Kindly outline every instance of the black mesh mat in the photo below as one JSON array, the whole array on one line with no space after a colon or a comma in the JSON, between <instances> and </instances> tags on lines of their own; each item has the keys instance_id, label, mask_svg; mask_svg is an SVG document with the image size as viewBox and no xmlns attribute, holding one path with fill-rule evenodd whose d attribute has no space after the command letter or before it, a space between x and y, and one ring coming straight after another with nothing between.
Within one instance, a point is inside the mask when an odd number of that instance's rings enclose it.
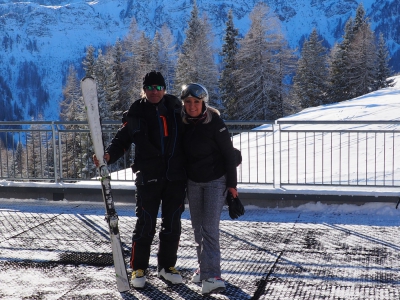
<instances>
[{"instance_id":1,"label":"black mesh mat","mask_svg":"<svg viewBox=\"0 0 400 300\"><path fill-rule=\"evenodd\" d=\"M400 239L398 235L399 225L398 220L391 226L381 226L377 220L367 220L362 224L340 224L341 216L333 215L328 218L324 215L273 210L247 209L245 216L238 221L230 221L227 211L223 211L220 236L222 260L221 265L223 277L227 285L226 291L220 295L201 296L201 286L190 281L193 270L197 267L195 246L188 211L183 214L182 233L177 266L184 279L184 284L172 285L156 277L156 255L158 239L154 239L145 289L119 293L116 288L111 250L102 203L38 201L16 201L0 199L0 299L231 299L399 299ZM134 205L123 204L117 206L121 236L127 267L129 262L131 233L135 222Z\"/></svg>"}]
</instances>

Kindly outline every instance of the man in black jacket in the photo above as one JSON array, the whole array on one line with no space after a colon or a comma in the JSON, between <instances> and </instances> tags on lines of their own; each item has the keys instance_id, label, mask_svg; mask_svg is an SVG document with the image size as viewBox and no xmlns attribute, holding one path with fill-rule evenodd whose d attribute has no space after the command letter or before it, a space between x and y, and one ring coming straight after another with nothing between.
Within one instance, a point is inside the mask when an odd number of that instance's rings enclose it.
<instances>
[{"instance_id":1,"label":"man in black jacket","mask_svg":"<svg viewBox=\"0 0 400 300\"><path fill-rule=\"evenodd\" d=\"M184 201L186 193L186 176L182 146L182 135L183 125L180 115L182 107L181 101L174 96L167 94L165 90L166 86L164 78L159 72L151 71L143 78L143 87L144 97L134 102L123 117L123 125L118 131L105 152L105 159L109 165L119 159L129 148L131 144L135 143L135 158L132 167L133 171L136 175L136 212L137 220L132 239L132 250L130 263L132 270L132 286L136 288L144 288L146 280L146 270L149 264L150 250L155 233L158 211L161 203L161 214L162 222L159 234L158 263L158 276L174 284L182 283L182 277L175 268L178 247L181 231L181 215L184 210Z\"/></svg>"}]
</instances>

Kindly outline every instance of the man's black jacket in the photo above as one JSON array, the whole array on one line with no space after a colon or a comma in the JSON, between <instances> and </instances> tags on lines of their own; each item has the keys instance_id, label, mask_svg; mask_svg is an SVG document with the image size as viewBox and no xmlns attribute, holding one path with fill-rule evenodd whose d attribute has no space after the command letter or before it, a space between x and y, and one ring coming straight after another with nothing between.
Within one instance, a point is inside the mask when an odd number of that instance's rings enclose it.
<instances>
[{"instance_id":1,"label":"man's black jacket","mask_svg":"<svg viewBox=\"0 0 400 300\"><path fill-rule=\"evenodd\" d=\"M171 181L187 179L184 167L184 160L182 144L183 125L181 117L182 102L174 96L166 94L158 104L152 104L144 98L136 101L132 104L128 111L124 113L123 120L123 125L118 131L106 150L110 155L109 164L113 163L127 151L133 142L135 145L135 159L132 168L136 175L138 184L144 184L154 182L163 179L167 179Z\"/></svg>"}]
</instances>

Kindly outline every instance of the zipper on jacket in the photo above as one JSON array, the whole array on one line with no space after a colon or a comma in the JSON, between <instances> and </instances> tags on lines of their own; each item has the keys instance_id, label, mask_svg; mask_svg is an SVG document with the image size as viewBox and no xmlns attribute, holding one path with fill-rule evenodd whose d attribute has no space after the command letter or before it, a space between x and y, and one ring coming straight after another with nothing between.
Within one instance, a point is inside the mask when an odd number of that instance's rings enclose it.
<instances>
[{"instance_id":1,"label":"zipper on jacket","mask_svg":"<svg viewBox=\"0 0 400 300\"><path fill-rule=\"evenodd\" d=\"M167 167L166 178L169 180L168 172L170 167L170 161L175 151L176 143L178 136L178 126L176 116L177 112L178 111L174 109L173 114L173 120L174 126L172 127L174 136L170 137L174 139L169 141L171 144L172 142L172 150L171 154L168 158L167 163Z\"/></svg>"},{"instance_id":2,"label":"zipper on jacket","mask_svg":"<svg viewBox=\"0 0 400 300\"><path fill-rule=\"evenodd\" d=\"M166 118L165 116L160 115L160 117L162 120L164 135L164 137L168 137L168 130Z\"/></svg>"},{"instance_id":3,"label":"zipper on jacket","mask_svg":"<svg viewBox=\"0 0 400 300\"><path fill-rule=\"evenodd\" d=\"M159 112L158 106L156 106L156 110L158 118L159 124L160 139L161 147L161 151L162 155L164 155L165 149L165 144L164 146L165 141L164 140L166 128L164 128L164 121L166 126L166 121L165 116L161 116Z\"/></svg>"}]
</instances>

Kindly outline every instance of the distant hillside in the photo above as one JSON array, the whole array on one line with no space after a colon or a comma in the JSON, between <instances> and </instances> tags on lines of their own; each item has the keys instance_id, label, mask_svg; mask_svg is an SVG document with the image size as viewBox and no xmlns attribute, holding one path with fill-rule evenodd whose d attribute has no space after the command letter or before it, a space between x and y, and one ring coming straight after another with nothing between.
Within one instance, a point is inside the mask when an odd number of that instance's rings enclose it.
<instances>
[{"instance_id":1,"label":"distant hillside","mask_svg":"<svg viewBox=\"0 0 400 300\"><path fill-rule=\"evenodd\" d=\"M0 5L0 33L1 37L0 56L2 63L0 67L0 106L5 108L0 113L0 120L28 120L42 113L45 120L56 120L59 115L59 103L62 98L62 90L69 64L74 64L77 69L81 71L81 62L85 55L85 47L91 44L97 48L112 44L119 38L123 38L127 33L133 17L137 20L139 27L151 36L164 24L168 24L175 36L178 44L184 40L184 32L192 7L192 1L184 0L156 0L152 1L122 0L80 1L42 0L29 2L3 1ZM278 16L291 47L299 47L315 26L326 41L326 45L332 46L343 35L343 26L348 18L355 15L356 8L361 1L351 0L271 0L265 1ZM392 64L395 71L400 71L400 48L399 15L400 5L398 0L367 0L362 1L373 28L377 32L383 32L393 59ZM225 1L197 0L200 13L207 13L216 35L215 44L218 48L221 44L228 10L233 9L235 25L243 36L250 26L249 14L258 0L229 0Z\"/></svg>"}]
</instances>

